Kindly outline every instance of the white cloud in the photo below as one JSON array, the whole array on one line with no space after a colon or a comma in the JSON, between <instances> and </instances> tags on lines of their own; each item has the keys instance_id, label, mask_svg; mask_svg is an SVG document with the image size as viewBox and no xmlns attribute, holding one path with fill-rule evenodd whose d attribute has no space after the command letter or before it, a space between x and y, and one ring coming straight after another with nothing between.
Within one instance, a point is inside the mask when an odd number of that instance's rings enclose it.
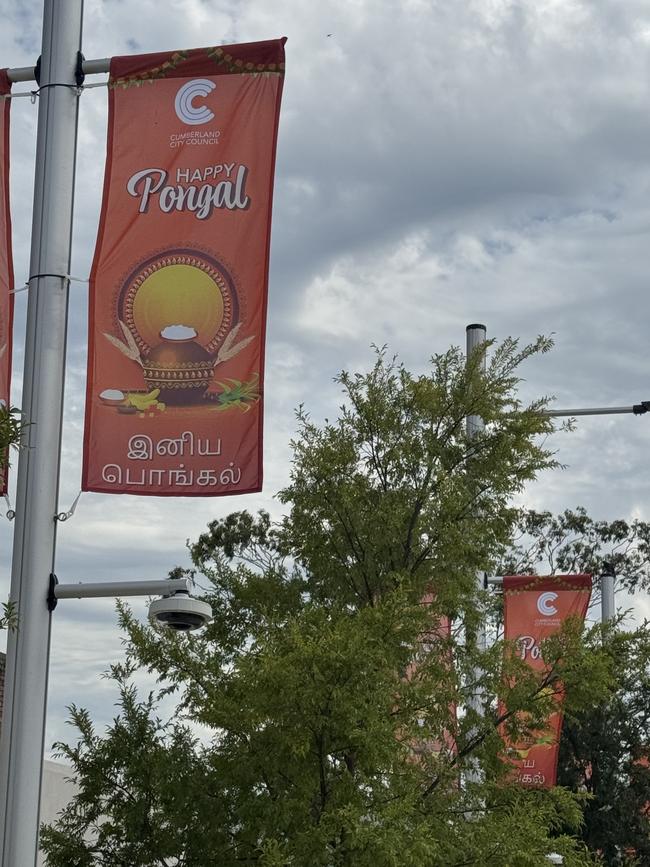
<instances>
[{"instance_id":1,"label":"white cloud","mask_svg":"<svg viewBox=\"0 0 650 867\"><path fill-rule=\"evenodd\" d=\"M157 577L186 560L185 539L196 537L210 519L241 508L281 510L273 495L289 478L289 438L295 430L294 407L303 401L316 419L335 413L341 396L331 379L343 366L359 369L372 364L371 343L385 343L420 370L433 353L464 342L467 322L485 321L490 336L556 334L557 350L525 368L524 397L550 392L565 406L632 404L647 397L648 343L647 239L650 232L649 8L646 0L472 0L462 3L414 0L334 0L314 5L295 0L237 2L233 0L88 0L85 13L84 54L94 57L287 36L287 74L281 122L274 212L266 388L265 489L259 496L195 501L83 495L74 517L59 528L57 567L62 580ZM582 419L575 434L553 437L567 471L544 475L526 496L538 508L562 509L582 502L599 518L637 514L647 518L649 416ZM87 698L99 719L111 718L113 694L98 675L121 651L110 604L91 607L59 608L55 616L50 737L64 737L64 705ZM96 87L81 97L73 274L86 278L90 269L101 195L106 127L106 92ZM79 490L85 376L86 286L72 284L61 508L68 508ZM18 98L12 105L12 201L17 282L28 277L36 105ZM32 65L39 52L41 3L0 0L2 65ZM0 563L5 594L7 589L12 526L0 520ZM16 381L21 371L25 294L16 296ZM84 615L93 619L92 640L83 624ZM634 599L640 611L648 611L647 601Z\"/></svg>"}]
</instances>

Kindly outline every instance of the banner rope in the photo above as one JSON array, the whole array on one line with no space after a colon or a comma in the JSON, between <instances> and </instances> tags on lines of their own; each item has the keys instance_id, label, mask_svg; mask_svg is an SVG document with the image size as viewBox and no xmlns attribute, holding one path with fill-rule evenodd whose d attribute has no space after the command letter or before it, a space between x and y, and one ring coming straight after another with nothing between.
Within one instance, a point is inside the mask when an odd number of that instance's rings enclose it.
<instances>
[{"instance_id":1,"label":"banner rope","mask_svg":"<svg viewBox=\"0 0 650 867\"><path fill-rule=\"evenodd\" d=\"M84 90L101 87L107 87L109 82L101 82L81 85L63 84L58 84L54 83L44 85L36 90L26 91L22 91L0 95L0 99L12 99L24 97L29 97L34 105L37 97L40 95L40 91L50 87L67 87L76 91L79 97Z\"/></svg>"},{"instance_id":2,"label":"banner rope","mask_svg":"<svg viewBox=\"0 0 650 867\"><path fill-rule=\"evenodd\" d=\"M56 519L60 522L64 522L73 516L78 503L83 491L80 490L73 502L71 508L66 512L61 512L56 515Z\"/></svg>"}]
</instances>

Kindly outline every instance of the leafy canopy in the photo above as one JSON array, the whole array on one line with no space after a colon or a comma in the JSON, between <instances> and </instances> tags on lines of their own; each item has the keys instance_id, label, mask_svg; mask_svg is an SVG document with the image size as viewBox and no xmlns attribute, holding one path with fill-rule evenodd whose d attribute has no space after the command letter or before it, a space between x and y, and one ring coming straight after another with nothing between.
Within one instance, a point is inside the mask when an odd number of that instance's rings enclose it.
<instances>
[{"instance_id":1,"label":"leafy canopy","mask_svg":"<svg viewBox=\"0 0 650 867\"><path fill-rule=\"evenodd\" d=\"M482 654L470 638L483 613L475 589L475 570L494 568L509 544L518 515L511 501L538 472L556 464L543 439L552 429L541 400L524 407L517 398L518 365L551 345L543 337L523 349L513 339L493 347L485 373L480 349L467 362L457 348L433 359L429 373L415 376L381 350L370 373L340 375L345 398L338 420L318 425L301 409L289 485L278 495L287 512L277 525L265 514L236 513L212 522L191 548L194 577L214 611L214 621L199 634L179 635L139 622L121 605L120 622L128 637L126 662L111 671L120 691L119 714L106 732L98 733L86 711L72 708L78 741L57 746L71 765L80 791L56 824L42 831L49 865L126 865L130 867L272 865L382 867L487 865L546 866L549 851L561 852L568 866L592 863L578 835L584 796L564 789L526 791L509 784L500 727L515 735L542 722L560 685L567 690L567 712L577 714L612 694L612 663L597 631L584 636L572 625L544 648L550 669L543 682L499 642ZM143 668L159 679L157 693L139 698L130 675ZM464 425L467 415L481 415L486 429L469 439ZM486 700L482 715L468 707L477 689L504 702ZM478 762L483 771L479 782L459 784L460 775ZM172 719L161 719L161 699L178 705ZM454 618L451 631L442 627L442 616Z\"/></svg>"}]
</instances>

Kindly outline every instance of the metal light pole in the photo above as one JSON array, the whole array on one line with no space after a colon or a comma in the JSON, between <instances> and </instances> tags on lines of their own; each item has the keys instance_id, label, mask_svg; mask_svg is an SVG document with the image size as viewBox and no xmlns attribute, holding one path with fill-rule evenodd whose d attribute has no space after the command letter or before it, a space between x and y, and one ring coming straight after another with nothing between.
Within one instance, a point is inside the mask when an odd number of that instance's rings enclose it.
<instances>
[{"instance_id":1,"label":"metal light pole","mask_svg":"<svg viewBox=\"0 0 650 867\"><path fill-rule=\"evenodd\" d=\"M615 594L615 584L616 578L614 569L610 563L604 563L605 571L601 576L601 619L603 624L610 622L616 617Z\"/></svg>"},{"instance_id":2,"label":"metal light pole","mask_svg":"<svg viewBox=\"0 0 650 867\"><path fill-rule=\"evenodd\" d=\"M19 458L11 588L11 599L17 606L18 626L8 637L4 716L0 752L0 798L2 846L1 867L34 867L37 857L50 638L50 614L47 607L48 577L54 569L67 321L78 104L76 72L81 44L83 0L45 0L43 25L32 237L22 410L27 422Z\"/></svg>"},{"instance_id":3,"label":"metal light pole","mask_svg":"<svg viewBox=\"0 0 650 867\"><path fill-rule=\"evenodd\" d=\"M474 324L467 326L467 360L487 341L487 330L485 325ZM485 425L480 415L468 415L466 421L467 437L471 438L483 432ZM484 650L487 646L485 623L481 622L476 637L476 643L479 650ZM476 572L476 588L479 593L483 592L484 572ZM479 694L476 709L482 709L483 701L483 696ZM481 363L481 368L485 373L486 360L484 353Z\"/></svg>"},{"instance_id":4,"label":"metal light pole","mask_svg":"<svg viewBox=\"0 0 650 867\"><path fill-rule=\"evenodd\" d=\"M471 324L466 327L466 358L468 362L478 350L486 342L486 326L481 324ZM483 715L485 697L483 689L476 685L474 691L468 701L468 705L479 715ZM483 419L477 415L468 415L466 419L466 428L468 439L481 433L484 429ZM486 650L487 643L485 622L481 617L476 633L473 637L478 652ZM480 782L480 769L475 759L466 773L467 782ZM476 575L476 592L478 596L484 591L484 573L480 570ZM476 682L481 678L482 670L477 667L472 674ZM485 370L486 364L486 359L484 354L481 361L482 369Z\"/></svg>"},{"instance_id":5,"label":"metal light pole","mask_svg":"<svg viewBox=\"0 0 650 867\"><path fill-rule=\"evenodd\" d=\"M466 327L466 359L470 359L486 341L486 326L481 324L471 324ZM466 430L470 439L484 431L484 423L482 417L477 415L468 415L466 419ZM476 637L477 647L481 650L486 650L486 631L484 623L481 623ZM476 587L479 594L484 588L484 572L478 571L476 578ZM486 368L486 358L484 353L481 362L481 368L484 372ZM479 704L482 709L483 696L479 695Z\"/></svg>"}]
</instances>

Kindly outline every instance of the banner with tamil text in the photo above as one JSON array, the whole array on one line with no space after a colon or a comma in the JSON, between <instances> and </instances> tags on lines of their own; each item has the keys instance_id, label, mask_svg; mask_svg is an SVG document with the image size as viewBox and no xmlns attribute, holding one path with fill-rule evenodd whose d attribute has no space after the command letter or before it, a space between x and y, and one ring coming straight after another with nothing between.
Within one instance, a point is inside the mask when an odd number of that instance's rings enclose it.
<instances>
[{"instance_id":1,"label":"banner with tamil text","mask_svg":"<svg viewBox=\"0 0 650 867\"><path fill-rule=\"evenodd\" d=\"M507 576L503 580L505 639L516 643L521 659L542 675L547 668L541 654L543 641L560 630L567 619L572 617L584 622L590 599L592 582L591 575ZM555 785L562 720L562 694L555 699L557 710L549 717L546 730L533 735L524 742L508 745L516 781L525 786L550 788Z\"/></svg>"},{"instance_id":2,"label":"banner with tamil text","mask_svg":"<svg viewBox=\"0 0 650 867\"><path fill-rule=\"evenodd\" d=\"M0 73L0 407L10 407L10 389L12 337L13 297L11 293L13 286L13 272L11 238L11 227L9 193L9 127L11 98L7 98L11 90L11 85L5 68ZM7 473L0 466L0 494L6 493Z\"/></svg>"},{"instance_id":3,"label":"banner with tamil text","mask_svg":"<svg viewBox=\"0 0 650 867\"><path fill-rule=\"evenodd\" d=\"M92 491L170 496L213 496L260 491L262 484L262 450L264 353L273 179L278 123L284 72L284 39L110 60L108 150L100 225L90 281L89 351L82 489Z\"/></svg>"}]
</instances>

